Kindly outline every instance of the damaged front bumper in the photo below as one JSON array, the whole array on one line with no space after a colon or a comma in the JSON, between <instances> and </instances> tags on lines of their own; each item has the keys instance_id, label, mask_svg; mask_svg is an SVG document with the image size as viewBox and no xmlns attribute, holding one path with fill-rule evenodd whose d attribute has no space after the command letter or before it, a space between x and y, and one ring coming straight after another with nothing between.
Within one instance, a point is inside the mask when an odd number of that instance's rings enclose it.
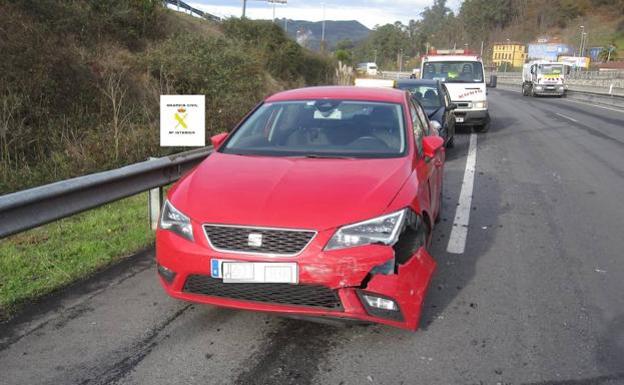
<instances>
[{"instance_id":1,"label":"damaged front bumper","mask_svg":"<svg viewBox=\"0 0 624 385\"><path fill-rule=\"evenodd\" d=\"M276 313L291 317L310 319L327 318L379 323L411 330L418 328L422 304L436 263L424 247L420 247L401 263L395 264L395 251L393 247L380 245L371 245L324 252L323 247L333 232L320 232L313 243L302 253L295 257L274 257L216 252L200 237L196 237L197 243L181 242L178 236L168 231L158 230L156 249L161 283L170 296L187 301L246 310ZM212 258L251 262L296 262L299 269L299 284L224 284L220 280L210 277L210 262Z\"/></svg>"}]
</instances>

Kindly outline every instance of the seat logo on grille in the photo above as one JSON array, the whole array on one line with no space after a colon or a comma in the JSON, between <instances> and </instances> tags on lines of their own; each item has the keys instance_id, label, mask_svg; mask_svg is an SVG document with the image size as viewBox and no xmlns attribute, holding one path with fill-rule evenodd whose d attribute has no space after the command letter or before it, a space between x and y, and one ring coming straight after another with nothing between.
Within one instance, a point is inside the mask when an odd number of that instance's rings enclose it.
<instances>
[{"instance_id":1,"label":"seat logo on grille","mask_svg":"<svg viewBox=\"0 0 624 385\"><path fill-rule=\"evenodd\" d=\"M262 241L263 235L260 233L249 233L248 236L248 246L255 247L261 247L262 245Z\"/></svg>"}]
</instances>

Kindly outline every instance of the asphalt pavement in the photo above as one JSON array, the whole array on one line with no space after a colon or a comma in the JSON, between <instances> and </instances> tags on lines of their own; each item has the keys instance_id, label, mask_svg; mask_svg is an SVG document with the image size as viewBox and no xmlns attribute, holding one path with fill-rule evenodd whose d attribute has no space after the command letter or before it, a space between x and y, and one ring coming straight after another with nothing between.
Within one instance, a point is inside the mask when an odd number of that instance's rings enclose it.
<instances>
[{"instance_id":1,"label":"asphalt pavement","mask_svg":"<svg viewBox=\"0 0 624 385\"><path fill-rule=\"evenodd\" d=\"M596 107L564 99L522 97L518 92L490 89L491 130L474 136L476 156L472 189L466 187L469 207L458 210L462 185L466 185L466 163L471 133L459 133L447 156L443 218L435 230L431 253L439 263L427 298L420 331L410 332L382 326L334 326L179 302L167 297L157 283L152 250L131 258L30 308L11 322L0 325L0 384L489 384L624 384L624 115L624 111ZM461 225L469 214L466 238L462 253L447 253L453 228Z\"/></svg>"}]
</instances>

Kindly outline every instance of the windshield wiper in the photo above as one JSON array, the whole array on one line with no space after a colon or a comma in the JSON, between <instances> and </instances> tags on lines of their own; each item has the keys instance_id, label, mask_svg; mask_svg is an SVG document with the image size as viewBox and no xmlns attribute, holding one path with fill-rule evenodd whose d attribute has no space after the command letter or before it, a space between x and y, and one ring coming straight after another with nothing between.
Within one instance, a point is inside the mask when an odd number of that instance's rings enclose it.
<instances>
[{"instance_id":1,"label":"windshield wiper","mask_svg":"<svg viewBox=\"0 0 624 385\"><path fill-rule=\"evenodd\" d=\"M298 155L292 156L290 157L297 158L301 158L320 159L355 159L355 157L349 156L333 155L313 154L306 154L302 155Z\"/></svg>"}]
</instances>

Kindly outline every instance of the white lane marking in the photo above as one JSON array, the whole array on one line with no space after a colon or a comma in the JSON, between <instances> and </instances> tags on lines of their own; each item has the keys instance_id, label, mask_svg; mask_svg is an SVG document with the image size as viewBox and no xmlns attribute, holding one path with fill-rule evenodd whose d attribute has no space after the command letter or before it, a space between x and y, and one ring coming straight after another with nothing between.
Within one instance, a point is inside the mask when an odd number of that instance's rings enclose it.
<instances>
[{"instance_id":1,"label":"white lane marking","mask_svg":"<svg viewBox=\"0 0 624 385\"><path fill-rule=\"evenodd\" d=\"M470 136L470 141L464 176L460 193L459 202L456 210L455 217L447 248L447 252L456 254L460 254L464 253L467 236L473 191L476 166L477 138L477 134L473 133Z\"/></svg>"},{"instance_id":2,"label":"white lane marking","mask_svg":"<svg viewBox=\"0 0 624 385\"><path fill-rule=\"evenodd\" d=\"M568 98L565 99L560 101L570 102L583 105L588 106L596 107L612 111L622 113L624 113L624 109L622 109L612 108L592 103L575 100ZM521 93L521 91L519 90L508 88L500 88L501 90L519 93Z\"/></svg>"},{"instance_id":3,"label":"white lane marking","mask_svg":"<svg viewBox=\"0 0 624 385\"><path fill-rule=\"evenodd\" d=\"M557 115L566 119L570 120L574 122L578 122L579 121L575 119L566 115L558 113L554 113Z\"/></svg>"},{"instance_id":4,"label":"white lane marking","mask_svg":"<svg viewBox=\"0 0 624 385\"><path fill-rule=\"evenodd\" d=\"M596 107L612 111L622 113L624 113L624 109L620 109L612 108L595 104L591 103L578 101L567 98L566 101L567 102L571 102L583 105L589 106Z\"/></svg>"}]
</instances>

